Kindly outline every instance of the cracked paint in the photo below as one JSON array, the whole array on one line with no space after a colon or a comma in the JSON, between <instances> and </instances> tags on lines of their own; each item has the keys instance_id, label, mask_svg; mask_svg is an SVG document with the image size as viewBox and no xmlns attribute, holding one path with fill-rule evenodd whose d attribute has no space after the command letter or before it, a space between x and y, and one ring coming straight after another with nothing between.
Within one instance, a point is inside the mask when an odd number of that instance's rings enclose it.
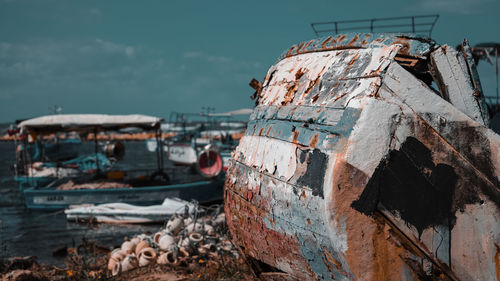
<instances>
[{"instance_id":1,"label":"cracked paint","mask_svg":"<svg viewBox=\"0 0 500 281\"><path fill-rule=\"evenodd\" d=\"M486 127L488 118L481 104L482 92L472 59L455 52L428 39L405 34L346 34L304 42L289 48L269 70L256 95L256 104L245 134L233 154L225 185L225 206L229 229L234 243L240 247L245 255L291 278L307 280L494 280L499 275L500 215L500 137ZM433 81L440 89L432 89Z\"/></svg>"}]
</instances>

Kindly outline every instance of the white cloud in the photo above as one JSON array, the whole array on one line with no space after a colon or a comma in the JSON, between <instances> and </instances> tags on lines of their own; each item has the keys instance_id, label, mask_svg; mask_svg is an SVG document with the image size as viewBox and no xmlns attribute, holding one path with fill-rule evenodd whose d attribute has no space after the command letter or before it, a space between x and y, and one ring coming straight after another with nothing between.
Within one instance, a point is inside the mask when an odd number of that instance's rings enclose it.
<instances>
[{"instance_id":1,"label":"white cloud","mask_svg":"<svg viewBox=\"0 0 500 281\"><path fill-rule=\"evenodd\" d=\"M223 63L227 63L232 61L232 58L231 58L224 56L218 56L205 54L204 52L196 51L188 51L183 54L183 57L189 59L195 58L199 58L209 62Z\"/></svg>"},{"instance_id":2,"label":"white cloud","mask_svg":"<svg viewBox=\"0 0 500 281\"><path fill-rule=\"evenodd\" d=\"M193 51L188 51L190 52L185 52L183 55L184 58L192 58L201 57L202 55L202 53L201 52Z\"/></svg>"},{"instance_id":3,"label":"white cloud","mask_svg":"<svg viewBox=\"0 0 500 281\"><path fill-rule=\"evenodd\" d=\"M153 73L169 71L163 64L159 64L157 59L148 55L144 55L140 46L129 46L99 39L92 41L70 41L36 40L22 43L0 42L0 90L1 94L14 93L24 96L35 96L39 93L45 92L49 96L70 88L88 88L92 86L111 89L120 89L115 85L122 85L136 83L138 88L141 80L146 79Z\"/></svg>"},{"instance_id":4,"label":"white cloud","mask_svg":"<svg viewBox=\"0 0 500 281\"><path fill-rule=\"evenodd\" d=\"M128 47L125 47L125 54L129 57L133 56L135 52L135 48L130 46L126 46Z\"/></svg>"},{"instance_id":5,"label":"white cloud","mask_svg":"<svg viewBox=\"0 0 500 281\"><path fill-rule=\"evenodd\" d=\"M63 105L67 113L75 112L128 113L140 112L155 115L166 116L171 110L186 111L196 111L203 106L213 106L220 110L229 110L239 107L251 106L251 102L247 97L253 90L247 86L252 77L262 78L265 74L264 64L255 61L208 54L198 51L176 54L163 50L159 51L141 46L133 46L97 38L93 40L34 40L23 42L0 42L0 119L6 121L28 115L46 114L46 107L55 103ZM19 107L25 109L21 113Z\"/></svg>"},{"instance_id":6,"label":"white cloud","mask_svg":"<svg viewBox=\"0 0 500 281\"><path fill-rule=\"evenodd\" d=\"M188 51L183 54L183 58L191 60L192 59L197 59L200 61L206 62L215 66L215 68L219 69L222 71L239 71L245 69L252 69L250 68L260 69L264 67L264 64L258 61L250 61L224 56L220 56L209 54L199 51ZM181 68L185 70L185 66Z\"/></svg>"},{"instance_id":7,"label":"white cloud","mask_svg":"<svg viewBox=\"0 0 500 281\"><path fill-rule=\"evenodd\" d=\"M222 56L205 56L205 59L210 62L223 63L228 63L233 61L233 59L228 57Z\"/></svg>"},{"instance_id":8,"label":"white cloud","mask_svg":"<svg viewBox=\"0 0 500 281\"><path fill-rule=\"evenodd\" d=\"M98 8L93 8L89 10L89 14L94 17L102 17L102 11Z\"/></svg>"},{"instance_id":9,"label":"white cloud","mask_svg":"<svg viewBox=\"0 0 500 281\"><path fill-rule=\"evenodd\" d=\"M119 44L97 38L95 41L102 46L103 50L113 53L122 53L126 55L128 57L130 57L134 55L136 51L136 48L132 46L122 45L124 44Z\"/></svg>"}]
</instances>

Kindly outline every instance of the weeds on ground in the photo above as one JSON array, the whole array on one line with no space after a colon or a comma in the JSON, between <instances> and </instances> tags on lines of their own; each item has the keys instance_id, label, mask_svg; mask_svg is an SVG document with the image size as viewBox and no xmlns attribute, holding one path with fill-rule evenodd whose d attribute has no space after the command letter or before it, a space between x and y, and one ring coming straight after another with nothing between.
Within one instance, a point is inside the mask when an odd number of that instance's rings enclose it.
<instances>
[{"instance_id":1,"label":"weeds on ground","mask_svg":"<svg viewBox=\"0 0 500 281\"><path fill-rule=\"evenodd\" d=\"M66 260L67 268L66 273L69 280L83 280L87 281L100 280L108 280L106 273L106 267L109 250L103 248L97 245L96 239L89 238L88 232L86 232L79 246L68 249L68 256ZM88 231L96 226L93 220L89 220L87 226Z\"/></svg>"},{"instance_id":2,"label":"weeds on ground","mask_svg":"<svg viewBox=\"0 0 500 281\"><path fill-rule=\"evenodd\" d=\"M4 236L4 227L3 222L4 221L0 220L0 273L3 273L7 266L8 260L8 252L6 240Z\"/></svg>"},{"instance_id":3,"label":"weeds on ground","mask_svg":"<svg viewBox=\"0 0 500 281\"><path fill-rule=\"evenodd\" d=\"M223 255L216 259L212 259L203 262L198 271L192 273L190 280L254 280L253 275L251 270L246 263L242 258L236 258L232 256L228 255Z\"/></svg>"}]
</instances>

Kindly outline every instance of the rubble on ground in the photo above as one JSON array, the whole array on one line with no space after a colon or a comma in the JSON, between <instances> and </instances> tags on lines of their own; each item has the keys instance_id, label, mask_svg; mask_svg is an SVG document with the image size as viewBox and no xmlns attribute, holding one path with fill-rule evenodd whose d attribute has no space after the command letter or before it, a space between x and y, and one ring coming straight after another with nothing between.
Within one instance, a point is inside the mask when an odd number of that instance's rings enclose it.
<instances>
[{"instance_id":1,"label":"rubble on ground","mask_svg":"<svg viewBox=\"0 0 500 281\"><path fill-rule=\"evenodd\" d=\"M250 268L233 245L227 235L227 227L221 205L206 209L196 207L196 211L191 213L186 209L170 218L156 233L144 233L131 238L125 238L120 247L110 251L98 245L98 242L84 238L81 244L67 249L66 265L63 269L55 266L38 266L35 257L15 258L5 261L0 268L0 280L18 281L25 280L132 280L140 281L151 280L254 280L255 278Z\"/></svg>"},{"instance_id":2,"label":"rubble on ground","mask_svg":"<svg viewBox=\"0 0 500 281\"><path fill-rule=\"evenodd\" d=\"M107 268L113 276L138 268L148 266L152 264L169 265L174 268L179 267L187 268L196 271L202 265L210 263L210 261L225 258L240 259L239 254L229 239L226 234L225 215L221 206L217 206L211 214L203 215L206 211L190 213L187 209L182 214L178 213L170 218L163 228L151 235L141 234L124 241L120 247L112 251L109 258Z\"/></svg>"}]
</instances>

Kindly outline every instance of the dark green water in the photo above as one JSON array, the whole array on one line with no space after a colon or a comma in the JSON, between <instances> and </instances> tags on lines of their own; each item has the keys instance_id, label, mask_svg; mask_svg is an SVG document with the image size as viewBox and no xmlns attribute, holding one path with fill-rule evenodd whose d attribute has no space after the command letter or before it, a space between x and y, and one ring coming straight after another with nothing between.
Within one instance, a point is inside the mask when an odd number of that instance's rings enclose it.
<instances>
[{"instance_id":1,"label":"dark green water","mask_svg":"<svg viewBox=\"0 0 500 281\"><path fill-rule=\"evenodd\" d=\"M51 252L64 245L70 247L74 244L78 245L83 237L96 240L98 244L107 247L119 246L123 241L123 237L130 236L148 231L155 232L162 226L156 225L137 226L131 225L107 225L103 224L90 227L84 224L72 223L67 222L63 211L51 212L30 211L25 209L22 195L13 179L13 173L10 169L15 159L13 142L0 142L0 256L37 256L39 262L47 264L60 266L64 264L64 257L54 257ZM143 168L156 167L156 154L147 151L143 141L136 142L125 142L126 154L121 165L129 165L133 163L134 167ZM88 149L92 149L94 144L86 144Z\"/></svg>"}]
</instances>

